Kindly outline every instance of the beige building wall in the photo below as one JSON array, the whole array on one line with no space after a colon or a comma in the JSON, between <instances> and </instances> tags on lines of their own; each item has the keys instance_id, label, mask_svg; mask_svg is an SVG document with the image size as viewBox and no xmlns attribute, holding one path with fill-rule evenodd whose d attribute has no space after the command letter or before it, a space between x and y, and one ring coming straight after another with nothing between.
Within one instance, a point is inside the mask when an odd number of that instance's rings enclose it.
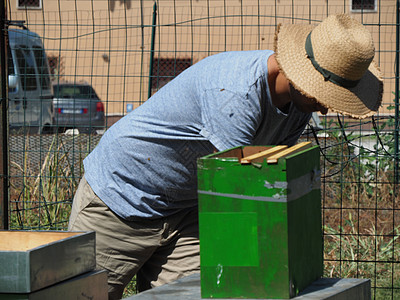
<instances>
[{"instance_id":1,"label":"beige building wall","mask_svg":"<svg viewBox=\"0 0 400 300\"><path fill-rule=\"evenodd\" d=\"M136 107L148 99L150 50L154 1L124 0L93 0L43 0L41 9L32 10L18 9L15 0L9 0L8 18L12 20L25 20L28 27L42 36L49 56L59 59L61 67L58 74L54 76L54 81L85 81L92 84L105 104L108 115L124 115L129 105ZM395 35L395 4L390 0L379 0L376 12L362 14L350 11L350 2L341 0L329 1L329 7L326 1L294 0L267 1L253 0L215 0L211 1L199 0L158 0L157 5L156 28L154 57L177 59L189 59L194 63L205 57L222 51L262 49L272 49L275 28L278 23L317 23L329 14L346 12L363 22L373 34L377 50L376 59L383 71L385 83L384 104L381 113L389 113L385 108L393 102L394 82Z\"/></svg>"}]
</instances>

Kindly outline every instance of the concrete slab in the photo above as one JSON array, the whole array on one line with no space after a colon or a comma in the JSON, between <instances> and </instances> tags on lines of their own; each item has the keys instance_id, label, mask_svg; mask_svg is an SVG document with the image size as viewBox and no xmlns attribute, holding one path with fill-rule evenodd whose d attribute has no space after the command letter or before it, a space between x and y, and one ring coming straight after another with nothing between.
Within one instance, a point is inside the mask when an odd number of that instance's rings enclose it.
<instances>
[{"instance_id":1,"label":"concrete slab","mask_svg":"<svg viewBox=\"0 0 400 300\"><path fill-rule=\"evenodd\" d=\"M351 278L347 279L333 278L321 278L308 287L298 296L290 299L295 300L351 300L370 300L371 296L370 279L357 279ZM198 273L180 279L176 281L138 294L124 299L133 300L197 300L201 299L200 284L200 274Z\"/></svg>"}]
</instances>

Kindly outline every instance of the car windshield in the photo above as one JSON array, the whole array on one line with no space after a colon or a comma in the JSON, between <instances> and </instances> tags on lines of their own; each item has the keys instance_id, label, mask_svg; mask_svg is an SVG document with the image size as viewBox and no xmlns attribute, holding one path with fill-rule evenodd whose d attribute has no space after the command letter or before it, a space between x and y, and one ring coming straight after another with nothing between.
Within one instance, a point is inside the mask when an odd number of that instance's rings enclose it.
<instances>
[{"instance_id":1,"label":"car windshield","mask_svg":"<svg viewBox=\"0 0 400 300\"><path fill-rule=\"evenodd\" d=\"M89 99L98 99L98 98L94 90L91 86L85 85L55 85L54 88L54 94L56 98L70 98Z\"/></svg>"}]
</instances>

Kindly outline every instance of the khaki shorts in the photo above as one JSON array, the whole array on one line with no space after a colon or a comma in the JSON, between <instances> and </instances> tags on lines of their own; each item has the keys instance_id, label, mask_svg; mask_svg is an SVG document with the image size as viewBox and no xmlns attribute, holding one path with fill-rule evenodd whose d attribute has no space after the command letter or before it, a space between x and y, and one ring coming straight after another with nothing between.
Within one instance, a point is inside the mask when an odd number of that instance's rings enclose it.
<instances>
[{"instance_id":1,"label":"khaki shorts","mask_svg":"<svg viewBox=\"0 0 400 300\"><path fill-rule=\"evenodd\" d=\"M168 217L153 220L149 219L140 219L132 221L126 221L115 214L97 197L83 176L74 198L68 229L72 231L96 231L96 259L97 267L108 271L109 299L120 299L125 286L130 282L133 276L137 273L138 287L140 291L149 288L159 286L190 274L200 272L198 228L198 215L197 208L178 213Z\"/></svg>"}]
</instances>

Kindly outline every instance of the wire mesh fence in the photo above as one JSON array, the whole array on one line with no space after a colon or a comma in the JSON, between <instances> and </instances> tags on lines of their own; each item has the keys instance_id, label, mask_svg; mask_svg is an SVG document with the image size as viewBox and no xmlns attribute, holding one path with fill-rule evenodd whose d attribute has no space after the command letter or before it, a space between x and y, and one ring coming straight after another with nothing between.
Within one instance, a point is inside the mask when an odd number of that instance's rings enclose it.
<instances>
[{"instance_id":1,"label":"wire mesh fence","mask_svg":"<svg viewBox=\"0 0 400 300\"><path fill-rule=\"evenodd\" d=\"M399 36L399 2L383 0L354 0L320 1L316 0L260 1L217 0L213 1L183 0L134 1L96 0L31 0L27 1L6 1L6 23L3 28L16 28L19 20L31 31L38 34L46 51L52 84L68 83L92 86L103 104L104 128L91 117L79 124L77 119L85 112L82 107L55 108L53 121L46 132L33 130L27 126L32 113L22 100L18 103L9 95L9 118L11 127L12 113L21 112L22 126L12 126L7 142L9 150L9 180L8 223L10 229L66 230L73 195L83 173L82 160L96 146L103 132L116 121L143 103L148 97L189 66L210 55L224 51L272 49L276 26L280 23L316 24L332 13L349 13L367 26L375 41L376 59L383 73L385 86L382 109L374 117L363 120L354 120L332 114L314 119L301 137L321 146L322 208L324 243L324 275L332 277L355 277L371 279L373 299L396 299L400 297L400 270L399 215L398 122L399 76L398 72ZM61 119L68 109L75 115L70 126L61 126ZM75 128L95 129L84 133ZM39 112L46 104L41 97ZM45 125L41 119L36 127ZM100 113L95 107L88 110Z\"/></svg>"}]
</instances>

